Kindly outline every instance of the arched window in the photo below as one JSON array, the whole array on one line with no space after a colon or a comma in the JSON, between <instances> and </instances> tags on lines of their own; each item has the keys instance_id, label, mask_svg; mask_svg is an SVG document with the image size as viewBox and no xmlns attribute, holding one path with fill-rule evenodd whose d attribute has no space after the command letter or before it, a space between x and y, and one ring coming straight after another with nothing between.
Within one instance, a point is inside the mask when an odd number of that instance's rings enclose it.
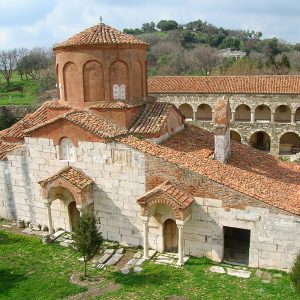
<instances>
[{"instance_id":1,"label":"arched window","mask_svg":"<svg viewBox=\"0 0 300 300\"><path fill-rule=\"evenodd\" d=\"M63 138L60 143L60 159L62 160L75 161L75 150L74 146L72 142L69 138Z\"/></svg>"},{"instance_id":2,"label":"arched window","mask_svg":"<svg viewBox=\"0 0 300 300\"><path fill-rule=\"evenodd\" d=\"M119 84L114 84L113 87L113 95L114 99L126 99L126 88L125 84L117 85Z\"/></svg>"}]
</instances>

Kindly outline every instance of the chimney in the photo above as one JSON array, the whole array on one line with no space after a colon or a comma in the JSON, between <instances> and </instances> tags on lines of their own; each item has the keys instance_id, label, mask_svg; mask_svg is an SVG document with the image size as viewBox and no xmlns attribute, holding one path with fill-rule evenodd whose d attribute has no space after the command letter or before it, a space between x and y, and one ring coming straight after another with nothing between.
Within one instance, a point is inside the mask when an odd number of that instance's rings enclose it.
<instances>
[{"instance_id":1,"label":"chimney","mask_svg":"<svg viewBox=\"0 0 300 300\"><path fill-rule=\"evenodd\" d=\"M214 124L214 141L215 145L214 152L214 158L222 163L226 163L229 157L230 153L230 127L229 129L230 121L230 107L228 99L220 98L222 99L218 99L215 105Z\"/></svg>"}]
</instances>

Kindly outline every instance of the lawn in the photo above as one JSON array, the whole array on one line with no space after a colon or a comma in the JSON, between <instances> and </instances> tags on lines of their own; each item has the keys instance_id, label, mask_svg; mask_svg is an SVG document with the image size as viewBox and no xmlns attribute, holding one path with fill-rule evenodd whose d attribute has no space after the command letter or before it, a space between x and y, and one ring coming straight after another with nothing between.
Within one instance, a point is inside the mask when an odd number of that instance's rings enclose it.
<instances>
[{"instance_id":1,"label":"lawn","mask_svg":"<svg viewBox=\"0 0 300 300\"><path fill-rule=\"evenodd\" d=\"M249 279L241 279L227 275L211 273L207 270L213 263L207 259L191 258L183 269L154 264L150 262L144 264L142 273L138 274L132 273L125 275L115 271L113 267L108 270L95 270L91 273L104 277L106 283L115 283L119 284L119 289L106 293L95 299L162 299L174 296L181 296L187 299L298 299L292 288L288 274L277 272L281 277L272 279L271 283L264 283L254 275ZM70 275L76 270L82 270L82 264L78 262L76 254L72 251L56 245L44 245L39 239L29 236L23 236L8 232L0 231L0 299L61 299L85 290L68 282Z\"/></svg>"},{"instance_id":2,"label":"lawn","mask_svg":"<svg viewBox=\"0 0 300 300\"><path fill-rule=\"evenodd\" d=\"M21 80L21 76L16 73L14 73L11 80L9 87L1 76L0 85L0 106L7 105L26 105L31 104L35 99L37 95L37 84L36 80L28 79L30 80ZM23 93L19 91L15 91L7 92L12 89L17 87L23 87Z\"/></svg>"}]
</instances>

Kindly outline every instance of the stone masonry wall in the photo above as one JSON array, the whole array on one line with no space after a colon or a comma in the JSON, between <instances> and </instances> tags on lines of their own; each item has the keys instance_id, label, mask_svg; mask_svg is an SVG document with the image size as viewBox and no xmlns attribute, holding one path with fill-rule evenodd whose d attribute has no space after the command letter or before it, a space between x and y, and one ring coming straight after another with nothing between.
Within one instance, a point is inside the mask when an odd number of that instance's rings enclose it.
<instances>
[{"instance_id":1,"label":"stone masonry wall","mask_svg":"<svg viewBox=\"0 0 300 300\"><path fill-rule=\"evenodd\" d=\"M98 213L101 221L101 229L104 239L113 240L137 246L142 244L142 235L140 231L142 224L139 218L139 207L135 200L145 192L145 169L143 155L120 144L114 143L103 143L79 142L76 150L77 162L69 162L56 159L56 149L52 140L37 138L26 138L26 154L11 153L8 157L8 162L1 162L0 191L0 212L2 217L27 220L43 225L47 225L47 217L38 181L53 175L64 167L70 165L80 169L95 181L93 188L94 208ZM51 206L55 230L59 227L69 229L69 219L67 207L63 201L57 200Z\"/></svg>"}]
</instances>

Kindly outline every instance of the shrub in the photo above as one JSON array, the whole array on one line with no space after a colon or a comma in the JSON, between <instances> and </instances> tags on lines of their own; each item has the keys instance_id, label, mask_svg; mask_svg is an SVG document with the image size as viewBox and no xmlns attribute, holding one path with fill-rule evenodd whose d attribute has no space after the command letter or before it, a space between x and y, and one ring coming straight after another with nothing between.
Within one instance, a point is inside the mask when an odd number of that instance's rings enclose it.
<instances>
[{"instance_id":1,"label":"shrub","mask_svg":"<svg viewBox=\"0 0 300 300\"><path fill-rule=\"evenodd\" d=\"M300 253L299 253L296 258L295 262L290 274L291 280L294 286L297 293L300 294Z\"/></svg>"}]
</instances>

